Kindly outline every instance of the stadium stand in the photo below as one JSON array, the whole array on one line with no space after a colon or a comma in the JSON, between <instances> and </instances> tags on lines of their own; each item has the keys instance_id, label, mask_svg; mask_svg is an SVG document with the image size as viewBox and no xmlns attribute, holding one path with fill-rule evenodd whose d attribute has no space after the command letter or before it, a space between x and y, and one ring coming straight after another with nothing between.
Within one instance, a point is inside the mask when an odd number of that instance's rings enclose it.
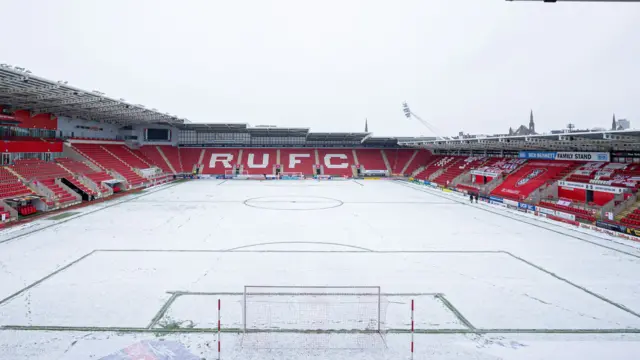
<instances>
[{"instance_id":1,"label":"stadium stand","mask_svg":"<svg viewBox=\"0 0 640 360\"><path fill-rule=\"evenodd\" d=\"M220 175L224 175L226 171L232 171L234 165L238 165L239 149L211 148L206 148L202 162L204 165L203 169L201 173L203 174Z\"/></svg>"},{"instance_id":2,"label":"stadium stand","mask_svg":"<svg viewBox=\"0 0 640 360\"><path fill-rule=\"evenodd\" d=\"M634 189L640 189L640 164L604 163L586 163L574 171L567 179L567 181L604 185L619 187L624 187Z\"/></svg>"},{"instance_id":3,"label":"stadium stand","mask_svg":"<svg viewBox=\"0 0 640 360\"><path fill-rule=\"evenodd\" d=\"M578 219L594 222L596 219L595 212L589 210L576 207L569 205L563 205L559 203L543 200L539 202L539 206L567 213L572 214ZM570 200L564 199L565 202L570 203Z\"/></svg>"},{"instance_id":4,"label":"stadium stand","mask_svg":"<svg viewBox=\"0 0 640 360\"><path fill-rule=\"evenodd\" d=\"M490 193L493 195L515 200L524 200L534 191L544 185L548 185L563 178L579 165L579 163L568 161L556 161L552 162L536 161L530 161L523 166L518 170L510 175L495 189Z\"/></svg>"},{"instance_id":5,"label":"stadium stand","mask_svg":"<svg viewBox=\"0 0 640 360\"><path fill-rule=\"evenodd\" d=\"M27 181L35 181L36 186L41 186L49 190L53 196L50 200L57 200L60 205L64 206L78 201L75 195L71 194L69 189L65 189L55 181L62 178L73 179L73 175L63 168L59 166L54 162L47 162L37 159L16 160L10 168ZM54 205L51 201L47 204Z\"/></svg>"},{"instance_id":6,"label":"stadium stand","mask_svg":"<svg viewBox=\"0 0 640 360\"><path fill-rule=\"evenodd\" d=\"M149 162L147 162L140 158L140 152L138 155L133 152L138 150L129 149L127 146L123 145L113 144L115 145L101 145L102 148L109 152L123 162L134 168L143 169L149 168L150 166Z\"/></svg>"},{"instance_id":7,"label":"stadium stand","mask_svg":"<svg viewBox=\"0 0 640 360\"><path fill-rule=\"evenodd\" d=\"M78 199L66 190L64 189L56 183L55 179L46 179L42 180L37 180L37 183L49 189L54 195L54 199L58 201L62 206L67 205L71 203L78 202Z\"/></svg>"},{"instance_id":8,"label":"stadium stand","mask_svg":"<svg viewBox=\"0 0 640 360\"><path fill-rule=\"evenodd\" d=\"M628 226L638 228L640 229L640 208L636 208L630 212L624 217L620 220L621 223Z\"/></svg>"},{"instance_id":9,"label":"stadium stand","mask_svg":"<svg viewBox=\"0 0 640 360\"><path fill-rule=\"evenodd\" d=\"M84 163L68 158L61 157L55 159L56 162L72 173L77 174L87 174L96 172L96 171Z\"/></svg>"},{"instance_id":10,"label":"stadium stand","mask_svg":"<svg viewBox=\"0 0 640 360\"><path fill-rule=\"evenodd\" d=\"M148 163L162 169L163 172L169 173L173 173L173 172L165 160L157 146L150 145L152 146L144 146L139 149L141 155L146 159Z\"/></svg>"},{"instance_id":11,"label":"stadium stand","mask_svg":"<svg viewBox=\"0 0 640 360\"><path fill-rule=\"evenodd\" d=\"M363 166L365 170L388 170L383 157L382 150L378 149L356 149L355 151L358 159L358 163Z\"/></svg>"},{"instance_id":12,"label":"stadium stand","mask_svg":"<svg viewBox=\"0 0 640 360\"><path fill-rule=\"evenodd\" d=\"M58 166L53 162L47 162L37 159L27 159L23 160L16 160L11 167L12 169L26 180L29 181L33 180L61 178L69 175L64 169Z\"/></svg>"},{"instance_id":13,"label":"stadium stand","mask_svg":"<svg viewBox=\"0 0 640 360\"><path fill-rule=\"evenodd\" d=\"M113 180L114 178L113 176L105 172L95 172L93 173L85 174L86 177L98 185L99 185L102 190L107 190L106 186L101 183L104 181Z\"/></svg>"},{"instance_id":14,"label":"stadium stand","mask_svg":"<svg viewBox=\"0 0 640 360\"><path fill-rule=\"evenodd\" d=\"M145 183L147 180L135 173L130 166L107 150L102 145L96 144L90 144L78 143L73 145L80 153L97 165L106 170L114 171L121 175L128 182L130 186L139 186ZM139 160L138 158L139 163L143 163Z\"/></svg>"},{"instance_id":15,"label":"stadium stand","mask_svg":"<svg viewBox=\"0 0 640 360\"><path fill-rule=\"evenodd\" d=\"M196 165L200 165L200 159L202 152L205 150L201 148L179 148L179 155L181 160L183 171L187 173L191 173L194 169ZM210 158L203 157L203 162L209 163Z\"/></svg>"},{"instance_id":16,"label":"stadium stand","mask_svg":"<svg viewBox=\"0 0 640 360\"><path fill-rule=\"evenodd\" d=\"M383 152L385 153L391 167L391 173L399 175L408 175L411 173L404 174L403 170L405 167L418 151L419 150L407 149L384 149Z\"/></svg>"},{"instance_id":17,"label":"stadium stand","mask_svg":"<svg viewBox=\"0 0 640 360\"><path fill-rule=\"evenodd\" d=\"M443 185L449 184L453 184L453 180L459 176L479 166L488 160L486 158L470 157L460 157L462 158L457 158L448 166L444 169L443 173L434 179L433 182Z\"/></svg>"},{"instance_id":18,"label":"stadium stand","mask_svg":"<svg viewBox=\"0 0 640 360\"><path fill-rule=\"evenodd\" d=\"M498 157L494 157L481 164L474 165L472 170L476 170L475 174L470 171L460 178L459 182L455 184L457 189L464 191L471 191L475 193L482 191L489 191L503 180L503 177L512 172L526 161L522 159L507 159Z\"/></svg>"},{"instance_id":19,"label":"stadium stand","mask_svg":"<svg viewBox=\"0 0 640 360\"><path fill-rule=\"evenodd\" d=\"M88 195L96 196L98 194L93 190L91 189L74 177L72 176L64 178L76 187Z\"/></svg>"},{"instance_id":20,"label":"stadium stand","mask_svg":"<svg viewBox=\"0 0 640 360\"><path fill-rule=\"evenodd\" d=\"M242 166L243 171L251 175L270 174L274 174L274 167L277 161L277 149L244 148L242 152L242 157L236 163Z\"/></svg>"},{"instance_id":21,"label":"stadium stand","mask_svg":"<svg viewBox=\"0 0 640 360\"><path fill-rule=\"evenodd\" d=\"M140 160L147 165L147 169L148 168L154 165L152 163L150 160L147 156L143 154L140 148L130 148L126 146L123 148L129 151Z\"/></svg>"},{"instance_id":22,"label":"stadium stand","mask_svg":"<svg viewBox=\"0 0 640 360\"><path fill-rule=\"evenodd\" d=\"M416 179L426 180L430 181L432 176L438 171L441 170L449 164L456 157L450 156L444 156L436 155L428 159L431 161L424 167L425 168L413 177L418 178Z\"/></svg>"},{"instance_id":23,"label":"stadium stand","mask_svg":"<svg viewBox=\"0 0 640 360\"><path fill-rule=\"evenodd\" d=\"M490 166L496 168L503 173L509 174L513 172L528 161L524 159L515 159L511 158L507 159L503 158L495 158L494 161L487 164L484 166Z\"/></svg>"},{"instance_id":24,"label":"stadium stand","mask_svg":"<svg viewBox=\"0 0 640 360\"><path fill-rule=\"evenodd\" d=\"M596 184L624 187L640 190L640 164L631 164L609 163L596 172L593 179L589 182Z\"/></svg>"},{"instance_id":25,"label":"stadium stand","mask_svg":"<svg viewBox=\"0 0 640 360\"><path fill-rule=\"evenodd\" d=\"M12 173L4 167L0 167L0 199L4 199L33 194L33 191L24 185L17 176Z\"/></svg>"},{"instance_id":26,"label":"stadium stand","mask_svg":"<svg viewBox=\"0 0 640 360\"><path fill-rule=\"evenodd\" d=\"M420 167L427 165L433 161L434 156L430 151L424 150L418 150L416 154L412 159L410 158L408 162L405 166L406 166L406 170L404 172L405 176L410 176L414 174Z\"/></svg>"},{"instance_id":27,"label":"stadium stand","mask_svg":"<svg viewBox=\"0 0 640 360\"><path fill-rule=\"evenodd\" d=\"M57 158L55 161L70 172L76 175L82 175L97 185L97 188L104 192L109 192L106 186L102 184L102 181L112 180L113 176L103 171L96 171L84 163L67 158ZM79 188L84 190L80 182L75 179L66 178ZM85 191L88 195L95 195L94 191L89 192Z\"/></svg>"},{"instance_id":28,"label":"stadium stand","mask_svg":"<svg viewBox=\"0 0 640 360\"><path fill-rule=\"evenodd\" d=\"M280 150L280 164L282 168L282 172L302 172L306 176L310 176L314 174L313 165L316 164L315 157L315 151L312 149L292 149L284 148Z\"/></svg>"},{"instance_id":29,"label":"stadium stand","mask_svg":"<svg viewBox=\"0 0 640 360\"><path fill-rule=\"evenodd\" d=\"M166 158L168 162L172 165L173 169L178 173L184 173L185 171L183 168L181 157L181 152L180 148L173 146L164 145L162 146L157 146L158 150L162 152Z\"/></svg>"},{"instance_id":30,"label":"stadium stand","mask_svg":"<svg viewBox=\"0 0 640 360\"><path fill-rule=\"evenodd\" d=\"M354 163L352 152L348 150L335 150L322 148L317 150L319 157L320 163L323 167L325 175L331 175L353 177L353 171L352 166Z\"/></svg>"},{"instance_id":31,"label":"stadium stand","mask_svg":"<svg viewBox=\"0 0 640 360\"><path fill-rule=\"evenodd\" d=\"M595 176L599 169L606 165L606 163L586 163L578 168L571 174L567 177L567 181L583 183L588 183L593 180Z\"/></svg>"}]
</instances>

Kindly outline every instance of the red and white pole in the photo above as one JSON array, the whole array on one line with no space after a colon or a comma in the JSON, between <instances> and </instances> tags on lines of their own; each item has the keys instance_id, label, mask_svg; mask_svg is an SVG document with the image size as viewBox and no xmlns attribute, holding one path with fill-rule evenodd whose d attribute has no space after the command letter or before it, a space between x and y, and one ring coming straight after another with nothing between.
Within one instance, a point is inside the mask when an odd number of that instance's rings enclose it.
<instances>
[{"instance_id":1,"label":"red and white pole","mask_svg":"<svg viewBox=\"0 0 640 360\"><path fill-rule=\"evenodd\" d=\"M220 360L221 345L220 341L221 325L221 301L222 300L218 299L218 325L217 338L218 352L217 359Z\"/></svg>"},{"instance_id":2,"label":"red and white pole","mask_svg":"<svg viewBox=\"0 0 640 360\"><path fill-rule=\"evenodd\" d=\"M414 350L414 301L412 298L411 303L411 359L413 360Z\"/></svg>"}]
</instances>

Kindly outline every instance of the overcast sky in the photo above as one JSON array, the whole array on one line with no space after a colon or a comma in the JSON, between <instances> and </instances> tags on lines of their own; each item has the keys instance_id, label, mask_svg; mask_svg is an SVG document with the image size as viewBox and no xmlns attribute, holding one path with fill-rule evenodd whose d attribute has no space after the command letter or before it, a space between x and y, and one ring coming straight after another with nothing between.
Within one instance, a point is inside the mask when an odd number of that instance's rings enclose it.
<instances>
[{"instance_id":1,"label":"overcast sky","mask_svg":"<svg viewBox=\"0 0 640 360\"><path fill-rule=\"evenodd\" d=\"M127 0L91 1L84 0L1 0L3 41L0 62L28 68L35 74L138 103L199 122L234 122L310 128L314 131L363 131L366 117L375 136L416 136L433 134L416 121L404 118L401 102L407 100L413 111L440 129L443 136L462 131L473 133L505 133L509 127L527 123L530 109L534 111L538 131L562 128L570 121L580 128L609 127L613 113L639 127L640 117L640 4L572 3L522 3L499 0L250 0L203 1Z\"/></svg>"}]
</instances>

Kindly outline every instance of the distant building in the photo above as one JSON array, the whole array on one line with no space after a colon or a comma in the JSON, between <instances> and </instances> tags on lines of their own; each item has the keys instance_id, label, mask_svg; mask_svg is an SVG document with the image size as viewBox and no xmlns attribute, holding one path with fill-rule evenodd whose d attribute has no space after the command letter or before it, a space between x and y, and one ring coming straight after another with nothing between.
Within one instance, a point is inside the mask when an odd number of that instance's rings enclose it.
<instances>
[{"instance_id":1,"label":"distant building","mask_svg":"<svg viewBox=\"0 0 640 360\"><path fill-rule=\"evenodd\" d=\"M534 118L533 116L533 112L531 109L530 116L529 126L522 125L515 130L512 128L509 129L509 135L511 136L526 135L536 135L535 128Z\"/></svg>"},{"instance_id":2,"label":"distant building","mask_svg":"<svg viewBox=\"0 0 640 360\"><path fill-rule=\"evenodd\" d=\"M626 119L620 119L618 120L617 121L617 130L625 130L630 129L630 121Z\"/></svg>"},{"instance_id":3,"label":"distant building","mask_svg":"<svg viewBox=\"0 0 640 360\"><path fill-rule=\"evenodd\" d=\"M626 130L630 128L630 121L626 119L622 119L616 120L615 113L613 116L611 130Z\"/></svg>"}]
</instances>

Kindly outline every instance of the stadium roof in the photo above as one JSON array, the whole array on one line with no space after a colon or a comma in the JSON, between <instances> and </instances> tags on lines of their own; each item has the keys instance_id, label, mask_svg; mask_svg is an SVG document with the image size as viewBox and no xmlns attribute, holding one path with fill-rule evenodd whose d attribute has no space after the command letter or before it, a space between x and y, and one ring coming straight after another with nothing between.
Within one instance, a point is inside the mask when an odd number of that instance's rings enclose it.
<instances>
[{"instance_id":1,"label":"stadium roof","mask_svg":"<svg viewBox=\"0 0 640 360\"><path fill-rule=\"evenodd\" d=\"M241 123L242 124L234 123L185 123L183 124L179 124L176 126L182 130L192 130L206 132L246 132L249 124Z\"/></svg>"},{"instance_id":2,"label":"stadium roof","mask_svg":"<svg viewBox=\"0 0 640 360\"><path fill-rule=\"evenodd\" d=\"M362 142L369 137L372 133L322 133L320 132L316 133L310 132L307 137L307 141L333 141L352 142Z\"/></svg>"},{"instance_id":3,"label":"stadium roof","mask_svg":"<svg viewBox=\"0 0 640 360\"><path fill-rule=\"evenodd\" d=\"M251 136L274 137L306 137L310 134L309 132L309 128L291 128L269 127L252 127L247 129Z\"/></svg>"},{"instance_id":4,"label":"stadium roof","mask_svg":"<svg viewBox=\"0 0 640 360\"><path fill-rule=\"evenodd\" d=\"M70 86L66 82L48 80L34 75L26 69L0 64L0 104L9 105L16 110L29 110L32 114L49 113L55 115L114 124L121 126L140 124L168 124L184 130L192 130L206 132L236 132L247 133L257 137L306 137L307 141L325 142L329 141L350 144L357 142L369 145L390 146L397 144L402 146L426 148L434 150L469 151L499 150L600 151L640 151L640 131L633 130L580 132L545 135L507 136L485 136L439 139L427 137L374 137L368 132L344 133L310 132L310 128L283 128L272 126L262 126L250 127L245 123L193 123L188 120L137 104L130 103L123 99L114 99L98 91L89 91Z\"/></svg>"},{"instance_id":5,"label":"stadium roof","mask_svg":"<svg viewBox=\"0 0 640 360\"><path fill-rule=\"evenodd\" d=\"M372 138L370 133L341 133L319 132L310 132L310 128L292 128L272 126L262 126L250 127L246 124L203 123L186 123L178 126L181 130L194 130L200 132L233 132L248 133L253 137L305 137L307 141L337 141L351 144L355 142L367 142L367 144L374 142L381 145L392 143L397 144L396 138Z\"/></svg>"},{"instance_id":6,"label":"stadium roof","mask_svg":"<svg viewBox=\"0 0 640 360\"><path fill-rule=\"evenodd\" d=\"M537 150L564 151L640 151L640 131L634 130L619 130L614 131L580 132L571 133L519 136L502 136L430 140L403 139L398 141L401 146L418 147L436 150Z\"/></svg>"},{"instance_id":7,"label":"stadium roof","mask_svg":"<svg viewBox=\"0 0 640 360\"><path fill-rule=\"evenodd\" d=\"M153 109L149 109L142 105L129 103L122 99L114 99L98 91L87 91L69 85L62 81L52 81L33 75L30 71L1 64L0 69L0 104L4 103L20 110L29 110L32 114L49 113L59 116L64 116L92 120L124 126L135 124L153 123L174 125L183 123L188 120Z\"/></svg>"},{"instance_id":8,"label":"stadium roof","mask_svg":"<svg viewBox=\"0 0 640 360\"><path fill-rule=\"evenodd\" d=\"M385 147L396 146L398 145L398 139L394 137L375 137L371 136L364 140L364 143L368 145Z\"/></svg>"}]
</instances>

